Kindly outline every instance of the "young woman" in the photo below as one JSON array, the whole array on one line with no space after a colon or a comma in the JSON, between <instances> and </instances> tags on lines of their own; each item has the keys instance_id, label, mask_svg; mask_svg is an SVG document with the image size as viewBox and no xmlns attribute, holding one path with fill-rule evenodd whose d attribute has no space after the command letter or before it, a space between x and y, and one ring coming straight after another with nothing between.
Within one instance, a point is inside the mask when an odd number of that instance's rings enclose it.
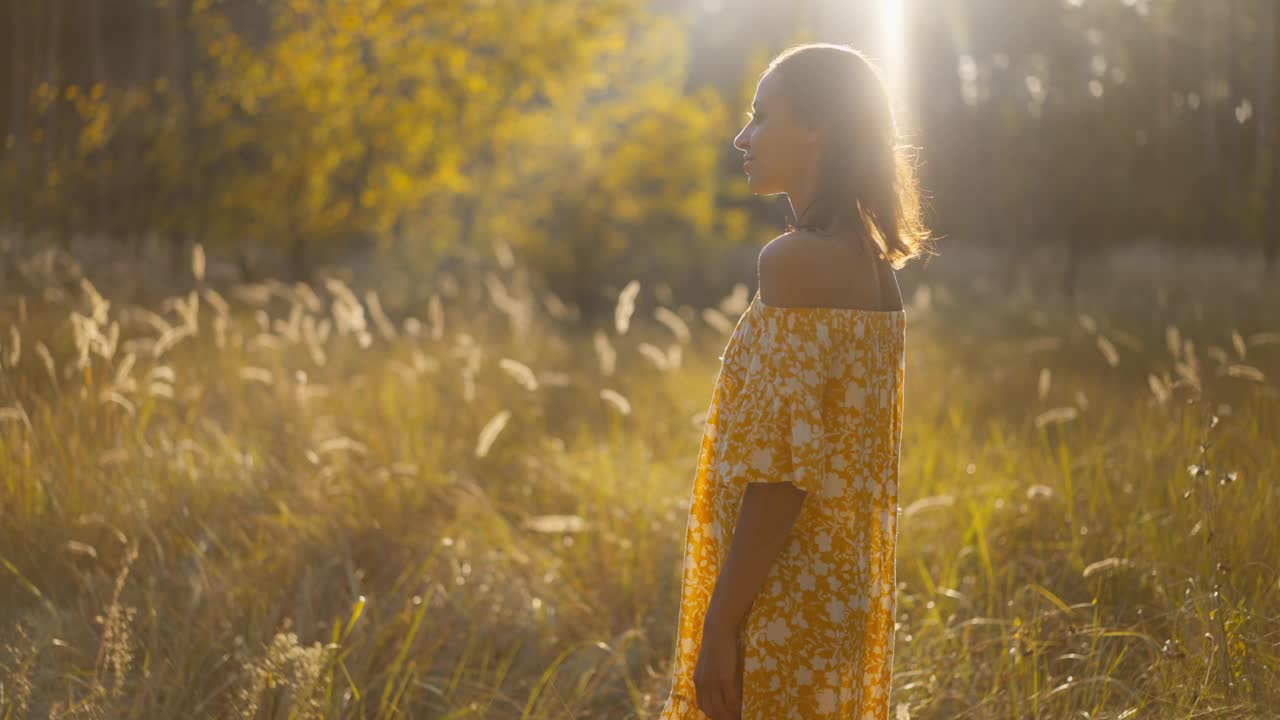
<instances>
[{"instance_id":1,"label":"young woman","mask_svg":"<svg viewBox=\"0 0 1280 720\"><path fill-rule=\"evenodd\" d=\"M758 263L759 289L726 344L703 432L687 529L679 624L671 691L659 720L888 718L894 627L898 472L904 385L905 313L894 272L928 246L913 169L899 140L889 98L878 70L861 53L847 46L822 43L792 47L775 58L759 79L749 122L735 140L754 194L787 194L796 221L761 250Z\"/></svg>"}]
</instances>

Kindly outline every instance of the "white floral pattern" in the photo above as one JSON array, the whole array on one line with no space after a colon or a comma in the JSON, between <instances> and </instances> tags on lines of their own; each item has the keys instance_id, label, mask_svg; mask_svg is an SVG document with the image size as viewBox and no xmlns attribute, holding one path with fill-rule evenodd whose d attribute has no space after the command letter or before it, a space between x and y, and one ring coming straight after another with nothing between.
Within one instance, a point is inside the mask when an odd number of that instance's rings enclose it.
<instances>
[{"instance_id":1,"label":"white floral pattern","mask_svg":"<svg viewBox=\"0 0 1280 720\"><path fill-rule=\"evenodd\" d=\"M905 365L905 312L822 307L773 307L762 304L757 293L727 341L704 426L691 497L685 548L679 625L670 694L658 720L706 720L697 706L693 681L706 607L727 554L745 487L752 482L791 482L808 493L786 546L776 559L738 637L741 654L743 720L794 718L876 720L888 719L894 636L897 498Z\"/></svg>"}]
</instances>

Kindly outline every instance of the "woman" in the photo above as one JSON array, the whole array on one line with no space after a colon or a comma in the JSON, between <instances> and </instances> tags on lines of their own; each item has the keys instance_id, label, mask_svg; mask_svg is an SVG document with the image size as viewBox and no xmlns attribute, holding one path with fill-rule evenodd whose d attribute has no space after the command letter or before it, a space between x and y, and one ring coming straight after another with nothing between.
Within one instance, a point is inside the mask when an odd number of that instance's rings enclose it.
<instances>
[{"instance_id":1,"label":"woman","mask_svg":"<svg viewBox=\"0 0 1280 720\"><path fill-rule=\"evenodd\" d=\"M735 140L754 194L786 193L797 221L763 248L758 259L759 289L729 338L711 399L698 458L687 530L679 628L671 690L659 720L818 718L888 718L894 628L897 485L904 379L905 313L894 272L927 246L913 170L898 139L889 99L878 71L861 53L846 46L821 43L792 47L774 58L758 82L749 122Z\"/></svg>"}]
</instances>

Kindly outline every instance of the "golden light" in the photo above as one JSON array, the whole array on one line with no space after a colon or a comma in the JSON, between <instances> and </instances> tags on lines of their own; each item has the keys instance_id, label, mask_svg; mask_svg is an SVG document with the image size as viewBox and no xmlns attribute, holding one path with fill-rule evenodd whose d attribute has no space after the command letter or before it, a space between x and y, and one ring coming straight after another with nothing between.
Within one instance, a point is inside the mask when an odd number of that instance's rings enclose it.
<instances>
[{"instance_id":1,"label":"golden light","mask_svg":"<svg viewBox=\"0 0 1280 720\"><path fill-rule=\"evenodd\" d=\"M906 80L907 76L906 59L907 54L906 41L906 15L905 0L879 0L879 38L878 59L900 123L904 121L906 112Z\"/></svg>"}]
</instances>

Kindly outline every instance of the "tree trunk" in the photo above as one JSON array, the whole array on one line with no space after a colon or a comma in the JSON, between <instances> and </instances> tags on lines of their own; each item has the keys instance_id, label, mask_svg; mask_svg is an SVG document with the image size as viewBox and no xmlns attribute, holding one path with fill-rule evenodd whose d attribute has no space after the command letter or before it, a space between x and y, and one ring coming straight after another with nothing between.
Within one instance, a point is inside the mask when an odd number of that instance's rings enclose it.
<instances>
[{"instance_id":1,"label":"tree trunk","mask_svg":"<svg viewBox=\"0 0 1280 720\"><path fill-rule=\"evenodd\" d=\"M48 42L46 46L45 80L59 98L50 107L44 118L45 131L43 140L44 146L44 180L47 186L48 177L56 172L58 160L57 156L59 113L61 97L60 82L60 60L63 7L63 0L48 0ZM69 235L64 221L51 219L59 240L65 249L69 249Z\"/></svg>"},{"instance_id":2,"label":"tree trunk","mask_svg":"<svg viewBox=\"0 0 1280 720\"><path fill-rule=\"evenodd\" d=\"M308 282L309 260L306 245L307 240L306 235L302 228L302 223L299 219L297 210L294 206L289 212L286 236L289 238L288 255L288 260L294 279L300 282Z\"/></svg>"},{"instance_id":3,"label":"tree trunk","mask_svg":"<svg viewBox=\"0 0 1280 720\"><path fill-rule=\"evenodd\" d=\"M1221 148L1218 133L1217 113L1219 109L1213 99L1213 85L1210 81L1217 60L1215 39L1216 25L1215 4L1198 5L1201 16L1202 51L1198 86L1201 103L1199 109L1201 136L1201 195L1205 202L1201 241L1211 243L1220 238L1227 225L1226 214L1222 211L1226 196L1222 175Z\"/></svg>"},{"instance_id":4,"label":"tree trunk","mask_svg":"<svg viewBox=\"0 0 1280 720\"><path fill-rule=\"evenodd\" d=\"M1280 257L1280 199L1280 154L1280 91L1275 82L1275 78L1280 77L1280 8L1274 3L1267 3L1271 14L1270 21L1273 31L1267 41L1270 57L1270 63L1262 66L1272 68L1269 73L1265 71L1260 74L1264 82L1270 81L1269 92L1265 93L1267 105L1265 116L1259 118L1259 127L1266 127L1267 139L1264 146L1269 154L1271 175L1270 193L1266 195L1267 219L1263 227L1263 237L1266 244L1264 270L1268 279L1278 270L1277 261Z\"/></svg>"},{"instance_id":5,"label":"tree trunk","mask_svg":"<svg viewBox=\"0 0 1280 720\"><path fill-rule=\"evenodd\" d=\"M63 0L48 0L48 42L46 46L45 80L60 98L60 61ZM52 114L46 119L47 127L44 140L45 148L46 173L52 170L56 159L56 148L58 136L58 101L51 105Z\"/></svg>"},{"instance_id":6,"label":"tree trunk","mask_svg":"<svg viewBox=\"0 0 1280 720\"><path fill-rule=\"evenodd\" d=\"M307 258L305 241L301 234L296 231L292 232L292 238L290 246L290 263L294 279L300 282L308 282L307 269Z\"/></svg>"},{"instance_id":7,"label":"tree trunk","mask_svg":"<svg viewBox=\"0 0 1280 720\"><path fill-rule=\"evenodd\" d=\"M30 130L27 123L30 93L28 82L26 37L28 30L25 21L27 3L15 0L12 4L10 61L12 74L9 129L14 139L12 155L18 177L29 177L28 148ZM23 183L14 183L10 206L15 226L22 227L27 219L21 210L25 205L22 195L30 190L23 187Z\"/></svg>"},{"instance_id":8,"label":"tree trunk","mask_svg":"<svg viewBox=\"0 0 1280 720\"><path fill-rule=\"evenodd\" d=\"M1171 114L1170 107L1172 91L1171 74L1171 45L1172 9L1166 6L1154 6L1152 10L1152 27L1157 49L1156 55L1159 75L1155 98L1156 128L1152 138L1156 145L1155 158L1162 212L1160 216L1161 238L1164 242L1182 241L1181 232L1176 222L1171 222L1167 201L1174 193L1174 179L1170 159Z\"/></svg>"},{"instance_id":9,"label":"tree trunk","mask_svg":"<svg viewBox=\"0 0 1280 720\"><path fill-rule=\"evenodd\" d=\"M1065 259L1062 278L1063 283L1062 290L1064 299L1068 309L1074 313L1077 303L1077 292L1079 268L1082 259L1081 255L1083 251L1082 234L1085 230L1085 223L1076 221L1068 224L1068 235L1065 242Z\"/></svg>"},{"instance_id":10,"label":"tree trunk","mask_svg":"<svg viewBox=\"0 0 1280 720\"><path fill-rule=\"evenodd\" d=\"M104 47L103 18L102 1L98 0L97 2L87 3L85 7L86 20L89 25L88 29L90 46L89 50L91 71L91 76L94 83L107 83L107 71Z\"/></svg>"},{"instance_id":11,"label":"tree trunk","mask_svg":"<svg viewBox=\"0 0 1280 720\"><path fill-rule=\"evenodd\" d=\"M122 226L145 236L155 229L155 219L149 203L138 203L139 199L148 195L142 190L146 172L141 160L145 150L143 143L136 132L131 132L121 155L117 157L116 174L124 179L118 190L129 202L123 203L117 212L122 212ZM126 86L148 93L152 92L154 75L150 70L154 25L152 21L154 2L149 1L140 4L132 16L132 53Z\"/></svg>"},{"instance_id":12,"label":"tree trunk","mask_svg":"<svg viewBox=\"0 0 1280 720\"><path fill-rule=\"evenodd\" d=\"M106 87L108 80L104 50L103 13L100 0L86 4L86 15L89 26L90 58L92 85ZM104 180L99 176L94 180L93 201L89 212L88 223L90 228L95 231L104 231L107 226L105 219L107 212L107 205L104 187ZM89 162L86 157L83 162Z\"/></svg>"},{"instance_id":13,"label":"tree trunk","mask_svg":"<svg viewBox=\"0 0 1280 720\"><path fill-rule=\"evenodd\" d=\"M175 152L180 156L178 167L191 167L190 157L193 147L189 141L189 108L187 104L185 59L184 52L184 0L170 0L163 18L167 40L167 71L160 74L169 82L170 91L163 105L165 113L176 113L177 131L182 139L176 146ZM184 173L179 177L161 179L168 187L170 202L167 212L173 215L173 222L164 222L170 233L169 241L171 257L175 259L175 271L182 271L192 228L189 223L191 194L189 190L192 174Z\"/></svg>"},{"instance_id":14,"label":"tree trunk","mask_svg":"<svg viewBox=\"0 0 1280 720\"><path fill-rule=\"evenodd\" d=\"M1244 181L1247 177L1246 143L1247 139L1238 124L1227 123L1230 128L1225 155L1227 165L1223 186L1227 202L1235 204L1247 190L1248 186ZM1228 111L1233 114L1241 99L1248 94L1240 78L1240 59L1241 43L1237 28L1238 20L1237 3L1227 2L1226 7L1226 21L1228 25L1227 63L1228 77ZM1224 218L1229 235L1229 241L1235 244L1246 233L1249 223L1241 213L1228 212Z\"/></svg>"}]
</instances>

